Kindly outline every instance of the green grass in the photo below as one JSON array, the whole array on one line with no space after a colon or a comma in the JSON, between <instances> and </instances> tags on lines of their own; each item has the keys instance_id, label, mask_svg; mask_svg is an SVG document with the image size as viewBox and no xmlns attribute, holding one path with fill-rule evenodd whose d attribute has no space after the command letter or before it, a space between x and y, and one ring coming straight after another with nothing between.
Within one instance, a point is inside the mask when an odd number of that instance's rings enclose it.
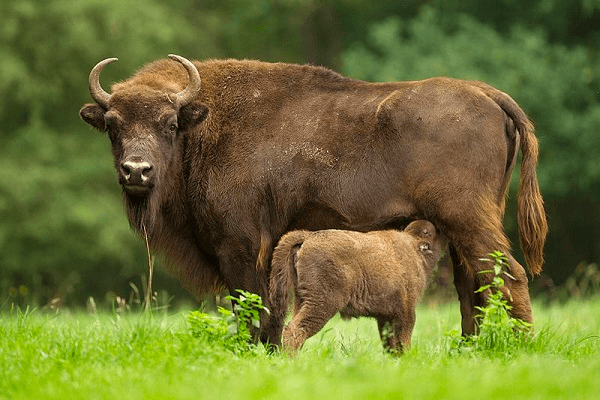
<instances>
[{"instance_id":1,"label":"green grass","mask_svg":"<svg viewBox=\"0 0 600 400\"><path fill-rule=\"evenodd\" d=\"M453 336L446 333L459 328L458 303L437 306L423 305L418 310L412 350L403 357L394 358L383 353L374 321L369 318L345 322L336 317L319 334L308 340L297 358L292 359L280 354L268 355L262 347L237 354L194 336L187 321L187 312L174 315L146 314L113 315L20 313L0 313L0 398L13 399L177 399L181 398L230 399L282 398L287 399L329 399L500 398L598 398L600 389L600 299L547 307L534 303L536 334L530 344L514 351L484 353L465 349L458 351L452 348Z\"/></svg>"}]
</instances>

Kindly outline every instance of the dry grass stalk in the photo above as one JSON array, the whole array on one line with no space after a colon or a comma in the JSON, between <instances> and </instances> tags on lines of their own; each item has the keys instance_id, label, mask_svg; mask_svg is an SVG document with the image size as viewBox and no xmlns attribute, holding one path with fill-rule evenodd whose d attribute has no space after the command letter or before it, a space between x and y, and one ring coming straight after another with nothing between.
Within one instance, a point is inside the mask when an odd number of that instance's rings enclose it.
<instances>
[{"instance_id":1,"label":"dry grass stalk","mask_svg":"<svg viewBox=\"0 0 600 400\"><path fill-rule=\"evenodd\" d=\"M151 310L151 307L153 299L153 293L152 286L154 266L154 256L150 251L148 235L144 224L142 227L147 252L148 266L148 278L147 282L144 282L144 278L142 284L144 292L144 300L143 309L146 311Z\"/></svg>"}]
</instances>

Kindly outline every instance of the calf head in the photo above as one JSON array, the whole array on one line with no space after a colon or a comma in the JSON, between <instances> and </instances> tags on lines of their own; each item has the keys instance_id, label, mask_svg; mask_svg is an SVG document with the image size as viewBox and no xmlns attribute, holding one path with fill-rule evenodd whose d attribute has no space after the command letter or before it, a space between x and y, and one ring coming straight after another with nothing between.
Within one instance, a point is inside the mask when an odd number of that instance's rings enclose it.
<instances>
[{"instance_id":1,"label":"calf head","mask_svg":"<svg viewBox=\"0 0 600 400\"><path fill-rule=\"evenodd\" d=\"M412 222L406 227L404 231L410 234L417 239L419 251L428 259L432 260L434 265L438 260L442 251L447 244L447 240L443 234L437 230L435 226L431 222L424 220L417 220Z\"/></svg>"},{"instance_id":2,"label":"calf head","mask_svg":"<svg viewBox=\"0 0 600 400\"><path fill-rule=\"evenodd\" d=\"M112 149L119 182L123 188L127 202L148 204L152 197L168 194L176 179L167 177L181 161L182 132L203 121L208 113L207 107L194 100L200 89L200 77L198 71L192 62L180 56L168 55L174 60L182 64L190 80L185 89L178 91L183 84L179 84L167 73L157 74L155 80L150 72L143 81L133 79L114 85L112 95L103 90L99 82L99 75L106 65L118 59L114 58L102 60L92 70L89 77L90 94L97 104L85 104L80 111L81 118L96 129L107 132L112 144ZM172 75L177 76L176 69Z\"/></svg>"}]
</instances>

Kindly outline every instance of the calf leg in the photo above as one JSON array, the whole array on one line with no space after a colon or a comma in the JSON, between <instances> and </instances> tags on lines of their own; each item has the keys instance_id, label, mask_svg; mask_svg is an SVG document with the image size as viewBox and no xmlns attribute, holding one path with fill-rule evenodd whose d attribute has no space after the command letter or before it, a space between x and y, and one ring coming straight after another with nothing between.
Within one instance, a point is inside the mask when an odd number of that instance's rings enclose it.
<instances>
[{"instance_id":1,"label":"calf leg","mask_svg":"<svg viewBox=\"0 0 600 400\"><path fill-rule=\"evenodd\" d=\"M384 349L388 352L395 355L400 355L409 350L411 346L411 338L415 323L415 311L413 310L406 312L401 316L393 317L378 317L377 319L380 336Z\"/></svg>"},{"instance_id":2,"label":"calf leg","mask_svg":"<svg viewBox=\"0 0 600 400\"><path fill-rule=\"evenodd\" d=\"M304 301L297 312L295 312L290 322L283 330L283 350L295 356L306 340L321 330L326 323L333 317L338 310L330 305L323 303L316 303Z\"/></svg>"}]
</instances>

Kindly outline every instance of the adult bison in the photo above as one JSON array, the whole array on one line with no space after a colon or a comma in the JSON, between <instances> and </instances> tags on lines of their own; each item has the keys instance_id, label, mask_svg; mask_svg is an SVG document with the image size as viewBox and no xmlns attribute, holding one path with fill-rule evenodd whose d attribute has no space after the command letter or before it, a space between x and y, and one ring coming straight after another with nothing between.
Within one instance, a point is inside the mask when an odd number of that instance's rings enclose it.
<instances>
[{"instance_id":1,"label":"adult bison","mask_svg":"<svg viewBox=\"0 0 600 400\"><path fill-rule=\"evenodd\" d=\"M98 77L105 66L117 59L102 60L90 72L90 92L96 104L85 104L80 111L81 118L98 130L108 132L131 226L148 234L151 247L167 259L167 268L196 296L218 287L247 290L268 298L269 261L275 244L285 232L295 229L316 230L334 228L364 231L402 227L415 218L431 220L449 239L455 282L461 305L463 334L474 332L475 306L483 304L483 296L473 292L488 276L477 273L490 267L481 258L494 249L509 253L509 243L501 227L509 181L520 146L522 154L518 208L520 239L531 273L541 273L547 224L535 171L538 149L530 120L508 95L480 82L440 78L409 82L371 83L350 79L322 67L234 60L192 62L172 54L166 59L150 63L129 79L113 85L111 95L101 88ZM509 257L513 280L507 279L514 315L530 322L532 317L525 270L513 257ZM263 316L262 338L279 343L283 321Z\"/></svg>"}]
</instances>

